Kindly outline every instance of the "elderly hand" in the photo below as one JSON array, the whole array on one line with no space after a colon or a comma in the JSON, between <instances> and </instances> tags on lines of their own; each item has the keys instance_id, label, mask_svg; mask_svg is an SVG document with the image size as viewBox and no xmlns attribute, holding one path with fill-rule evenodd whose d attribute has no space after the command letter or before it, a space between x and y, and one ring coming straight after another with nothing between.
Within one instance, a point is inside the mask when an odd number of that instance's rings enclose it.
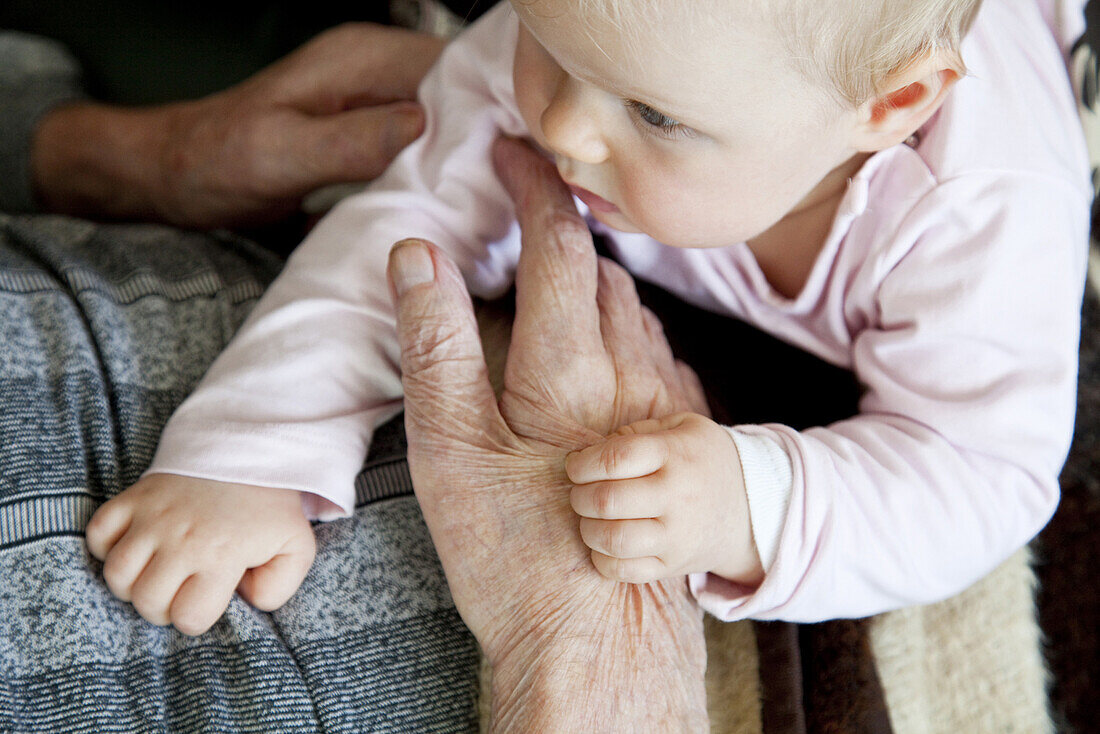
<instances>
[{"instance_id":1,"label":"elderly hand","mask_svg":"<svg viewBox=\"0 0 1100 734\"><path fill-rule=\"evenodd\" d=\"M706 411L695 374L673 359L656 318L640 306L630 278L619 266L596 258L588 231L552 166L520 142L500 141L495 151L498 171L517 204L524 246L517 274L517 308L502 397L498 401L490 385L469 298L457 269L434 247L419 241L400 242L391 255L390 276L395 295L402 356L410 466L416 493L448 579L457 608L481 644L493 670L492 724L495 731L701 731L707 728L703 682L705 659L701 616L681 579L643 585L622 584L602 577L591 564L569 501L570 485L563 468L567 453L592 444L618 425L683 410Z\"/></svg>"},{"instance_id":2,"label":"elderly hand","mask_svg":"<svg viewBox=\"0 0 1100 734\"><path fill-rule=\"evenodd\" d=\"M414 100L417 86L442 49L441 39L401 29L367 24L347 24L324 33L294 53L233 88L203 99L144 109L127 109L92 103L58 107L41 120L32 143L31 165L34 188L43 208L56 212L103 218L155 220L198 229L274 222L297 210L304 195L330 183L365 181L380 175L395 155L422 132L423 114Z\"/></svg>"}]
</instances>

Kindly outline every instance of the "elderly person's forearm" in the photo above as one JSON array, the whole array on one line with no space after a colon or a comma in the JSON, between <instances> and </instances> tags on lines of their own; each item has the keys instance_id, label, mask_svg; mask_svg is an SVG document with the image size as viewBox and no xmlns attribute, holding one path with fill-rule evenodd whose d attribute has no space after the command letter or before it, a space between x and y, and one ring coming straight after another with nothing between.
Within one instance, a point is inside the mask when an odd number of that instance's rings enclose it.
<instances>
[{"instance_id":1,"label":"elderly person's forearm","mask_svg":"<svg viewBox=\"0 0 1100 734\"><path fill-rule=\"evenodd\" d=\"M54 108L39 123L32 143L31 166L32 185L41 209L58 213L121 220L159 220L158 191L164 184L159 164L169 130L164 108L152 110L132 110L89 102L80 102Z\"/></svg>"}]
</instances>

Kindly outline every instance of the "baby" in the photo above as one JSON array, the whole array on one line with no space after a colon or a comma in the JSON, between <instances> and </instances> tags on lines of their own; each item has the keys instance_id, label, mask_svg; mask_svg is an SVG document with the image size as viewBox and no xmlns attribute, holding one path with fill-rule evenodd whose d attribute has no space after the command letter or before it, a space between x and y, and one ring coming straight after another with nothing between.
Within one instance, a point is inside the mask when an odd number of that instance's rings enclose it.
<instances>
[{"instance_id":1,"label":"baby","mask_svg":"<svg viewBox=\"0 0 1100 734\"><path fill-rule=\"evenodd\" d=\"M197 390L172 417L147 476L99 509L86 533L112 591L151 621L201 633L223 612L235 589L259 608L277 608L296 590L313 559L313 537L307 518L331 519L353 511L355 480L375 427L401 410L398 352L384 268L391 244L409 236L434 241L457 261L473 294L492 298L508 289L520 246L510 201L493 173L489 152L497 135L527 136L548 154L621 264L694 304L741 319L854 373L864 387L857 416L801 433L783 425L721 426L701 415L683 414L626 426L566 461L581 532L599 572L636 583L685 573L700 605L721 618L809 620L864 615L953 595L995 567L1045 525L1058 501L1058 476L1073 430L1077 346L1091 188L1064 55L1081 26L1081 6L1029 0L922 0L514 0L495 8L451 45L421 88L428 129L368 191L343 201L308 237Z\"/></svg>"}]
</instances>

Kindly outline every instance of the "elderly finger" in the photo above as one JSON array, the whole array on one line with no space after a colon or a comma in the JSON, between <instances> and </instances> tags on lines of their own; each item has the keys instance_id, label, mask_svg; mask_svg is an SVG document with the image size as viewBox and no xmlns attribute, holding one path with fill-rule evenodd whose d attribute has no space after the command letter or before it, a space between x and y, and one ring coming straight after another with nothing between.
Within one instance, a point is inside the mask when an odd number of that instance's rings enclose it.
<instances>
[{"instance_id":1,"label":"elderly finger","mask_svg":"<svg viewBox=\"0 0 1100 734\"><path fill-rule=\"evenodd\" d=\"M647 369L654 363L650 350L650 339L644 314L632 276L622 266L605 258L598 258L598 285L597 302L600 313L601 332L610 354L618 362L629 364L640 362L639 369ZM657 376L655 369L647 376Z\"/></svg>"},{"instance_id":2,"label":"elderly finger","mask_svg":"<svg viewBox=\"0 0 1100 734\"><path fill-rule=\"evenodd\" d=\"M265 97L281 104L294 106L311 114L328 114L358 105L414 98L420 82L446 45L444 40L425 34L394 27L363 23L347 23L326 31L288 56L259 73L254 79L261 83Z\"/></svg>"},{"instance_id":3,"label":"elderly finger","mask_svg":"<svg viewBox=\"0 0 1100 734\"><path fill-rule=\"evenodd\" d=\"M697 374L691 366L680 360L676 360L675 365L677 372L680 376L682 395L687 405L686 409L707 417L712 417L703 384Z\"/></svg>"},{"instance_id":4,"label":"elderly finger","mask_svg":"<svg viewBox=\"0 0 1100 734\"><path fill-rule=\"evenodd\" d=\"M620 377L620 384L628 396L622 403L621 421L630 421L670 412L678 408L671 396L679 387L678 376L673 377L667 368L663 371L659 362L661 355L653 351L645 315L646 311L641 305L633 279L625 269L610 260L600 258L598 268L598 304L602 337L608 355Z\"/></svg>"},{"instance_id":5,"label":"elderly finger","mask_svg":"<svg viewBox=\"0 0 1100 734\"><path fill-rule=\"evenodd\" d=\"M572 196L551 163L526 144L512 139L499 139L494 146L493 157L497 173L515 204L517 217L522 233L522 249L516 276L516 317L514 327L514 339L538 342L556 350L568 343L575 353L587 355L602 353L596 297L597 287L596 256L591 235L575 207Z\"/></svg>"},{"instance_id":6,"label":"elderly finger","mask_svg":"<svg viewBox=\"0 0 1100 734\"><path fill-rule=\"evenodd\" d=\"M662 382L667 387L667 396L671 404L660 408L675 410L688 410L710 416L700 381L688 365L676 359L669 344L661 321L650 309L643 307L642 312L646 336L646 348Z\"/></svg>"},{"instance_id":7,"label":"elderly finger","mask_svg":"<svg viewBox=\"0 0 1100 734\"><path fill-rule=\"evenodd\" d=\"M393 104L362 108L327 116L309 118L297 129L295 145L288 151L296 155L300 191L303 195L323 185L370 180L379 176L399 153L422 133L424 126L424 115L420 106L412 102L398 102Z\"/></svg>"}]
</instances>

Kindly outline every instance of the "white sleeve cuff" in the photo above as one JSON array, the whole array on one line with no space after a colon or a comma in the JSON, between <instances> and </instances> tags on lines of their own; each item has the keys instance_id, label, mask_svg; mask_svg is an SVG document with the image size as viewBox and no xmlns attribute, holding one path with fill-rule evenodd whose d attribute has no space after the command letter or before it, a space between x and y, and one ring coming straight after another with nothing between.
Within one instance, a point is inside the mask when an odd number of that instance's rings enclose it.
<instances>
[{"instance_id":1,"label":"white sleeve cuff","mask_svg":"<svg viewBox=\"0 0 1100 734\"><path fill-rule=\"evenodd\" d=\"M734 442L738 452L749 506L751 526L755 543L763 568L767 572L774 562L793 489L793 474L790 458L780 443L769 436L743 432L731 427L726 427Z\"/></svg>"}]
</instances>

